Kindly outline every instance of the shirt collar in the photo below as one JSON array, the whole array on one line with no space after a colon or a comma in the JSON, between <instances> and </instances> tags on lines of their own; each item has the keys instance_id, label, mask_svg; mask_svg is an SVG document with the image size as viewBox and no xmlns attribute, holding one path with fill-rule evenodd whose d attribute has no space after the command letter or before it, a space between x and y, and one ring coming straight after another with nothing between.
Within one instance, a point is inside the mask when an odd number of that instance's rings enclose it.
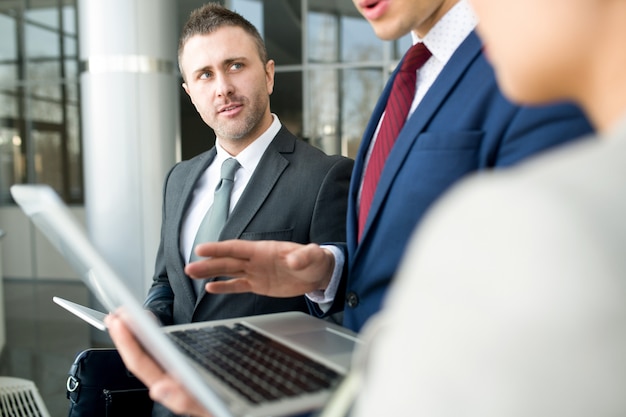
<instances>
[{"instance_id":1,"label":"shirt collar","mask_svg":"<svg viewBox=\"0 0 626 417\"><path fill-rule=\"evenodd\" d=\"M474 12L466 0L460 0L457 4L452 7L433 27L426 35L425 37L420 39L414 32L411 32L413 43L423 42L432 54L434 58L443 63L446 63L466 38L476 27L478 20Z\"/></svg>"},{"instance_id":2,"label":"shirt collar","mask_svg":"<svg viewBox=\"0 0 626 417\"><path fill-rule=\"evenodd\" d=\"M241 169L253 171L256 167L268 146L280 130L282 125L277 115L272 113L273 121L269 128L237 155L236 158L241 165ZM227 151L223 149L217 138L215 146L217 153L216 157L213 163L218 163L220 166L224 160L232 156Z\"/></svg>"}]
</instances>

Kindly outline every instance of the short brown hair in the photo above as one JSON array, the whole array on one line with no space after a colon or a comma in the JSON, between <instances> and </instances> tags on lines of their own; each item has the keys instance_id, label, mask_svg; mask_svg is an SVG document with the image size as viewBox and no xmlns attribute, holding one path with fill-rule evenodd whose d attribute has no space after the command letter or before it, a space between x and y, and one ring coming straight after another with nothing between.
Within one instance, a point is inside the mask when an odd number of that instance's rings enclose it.
<instances>
[{"instance_id":1,"label":"short brown hair","mask_svg":"<svg viewBox=\"0 0 626 417\"><path fill-rule=\"evenodd\" d=\"M217 3L208 3L203 6L196 9L191 13L183 28L179 39L178 52L179 69L184 79L184 75L181 65L180 67L182 53L185 45L190 38L197 35L202 35L211 33L224 26L229 26L240 27L251 36L256 44L260 59L264 64L268 62L267 52L264 41L256 27L241 15Z\"/></svg>"}]
</instances>

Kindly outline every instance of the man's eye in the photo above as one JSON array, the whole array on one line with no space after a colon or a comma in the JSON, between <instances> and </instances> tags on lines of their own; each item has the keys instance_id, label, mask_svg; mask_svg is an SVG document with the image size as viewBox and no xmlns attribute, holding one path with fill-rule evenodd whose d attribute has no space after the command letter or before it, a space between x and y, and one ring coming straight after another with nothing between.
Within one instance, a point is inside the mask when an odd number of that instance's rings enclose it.
<instances>
[{"instance_id":1,"label":"man's eye","mask_svg":"<svg viewBox=\"0 0 626 417\"><path fill-rule=\"evenodd\" d=\"M243 66L243 64L239 63L234 63L233 65L232 63L231 69L236 70L238 70L242 68Z\"/></svg>"},{"instance_id":2,"label":"man's eye","mask_svg":"<svg viewBox=\"0 0 626 417\"><path fill-rule=\"evenodd\" d=\"M207 79L211 77L211 73L207 72L202 72L204 73L201 73L199 78L202 79Z\"/></svg>"}]
</instances>

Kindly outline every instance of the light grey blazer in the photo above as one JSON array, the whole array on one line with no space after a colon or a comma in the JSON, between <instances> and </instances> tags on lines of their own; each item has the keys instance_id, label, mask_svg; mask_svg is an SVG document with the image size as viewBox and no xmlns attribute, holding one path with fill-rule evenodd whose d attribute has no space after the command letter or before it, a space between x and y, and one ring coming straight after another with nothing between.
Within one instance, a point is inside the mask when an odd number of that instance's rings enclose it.
<instances>
[{"instance_id":1,"label":"light grey blazer","mask_svg":"<svg viewBox=\"0 0 626 417\"><path fill-rule=\"evenodd\" d=\"M544 414L566 416L605 415L626 415L626 117L621 126L601 137L540 155L509 171L485 173L463 183L434 206L408 248L398 276L384 303L383 313L371 323L383 337L376 338L366 371L367 378L353 416L403 415L456 416L461 409L465 416L526 416Z\"/></svg>"}]
</instances>

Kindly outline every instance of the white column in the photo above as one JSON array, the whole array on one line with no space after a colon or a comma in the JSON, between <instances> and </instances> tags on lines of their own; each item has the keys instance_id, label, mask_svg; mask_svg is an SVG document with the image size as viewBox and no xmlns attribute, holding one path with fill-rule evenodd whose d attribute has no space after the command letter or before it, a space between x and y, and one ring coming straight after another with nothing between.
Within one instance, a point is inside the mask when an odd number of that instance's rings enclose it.
<instances>
[{"instance_id":1,"label":"white column","mask_svg":"<svg viewBox=\"0 0 626 417\"><path fill-rule=\"evenodd\" d=\"M6 327L4 299L4 286L3 282L4 276L3 277L2 256L2 242L5 232L0 228L0 354L2 353L6 343Z\"/></svg>"},{"instance_id":2,"label":"white column","mask_svg":"<svg viewBox=\"0 0 626 417\"><path fill-rule=\"evenodd\" d=\"M85 183L85 205L87 228L92 240L111 265L125 280L138 299L143 300L151 280L160 234L162 187L165 174L178 158L179 126L178 83L176 61L178 30L175 0L79 0L80 57L83 68L81 75L81 104Z\"/></svg>"}]
</instances>

